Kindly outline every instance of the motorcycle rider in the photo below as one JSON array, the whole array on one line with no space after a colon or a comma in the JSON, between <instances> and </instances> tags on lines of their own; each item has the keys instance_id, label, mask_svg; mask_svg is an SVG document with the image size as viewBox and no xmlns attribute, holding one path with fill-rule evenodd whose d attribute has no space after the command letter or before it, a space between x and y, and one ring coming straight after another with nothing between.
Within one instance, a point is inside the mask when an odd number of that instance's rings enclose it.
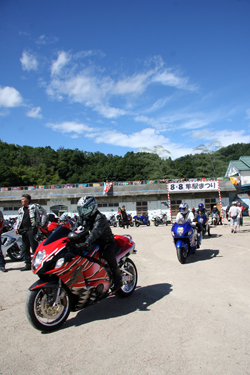
<instances>
[{"instance_id":1,"label":"motorcycle rider","mask_svg":"<svg viewBox=\"0 0 250 375\"><path fill-rule=\"evenodd\" d=\"M208 223L208 218L206 212L206 210L203 203L199 203L198 205L198 209L197 211L198 215L203 216L205 215L206 219L207 226L207 230L208 236L211 236L210 231L210 227ZM202 230L203 226L203 224L198 222L198 218L196 216L197 223L197 227L200 227L198 231L199 233ZM204 226L206 232L206 225L204 222Z\"/></svg>"},{"instance_id":2,"label":"motorcycle rider","mask_svg":"<svg viewBox=\"0 0 250 375\"><path fill-rule=\"evenodd\" d=\"M116 260L115 253L116 244L108 221L105 215L101 213L98 209L98 205L96 200L94 196L85 196L80 198L77 204L77 208L79 217L76 223L72 229L74 231L81 226L83 226L85 230L88 230L90 234L88 235L80 249L82 251L88 251L91 247L94 242L98 244L103 257L108 263L112 273L114 280L114 290L119 289L122 285L122 279L121 272ZM82 233L86 236L86 231Z\"/></svg>"},{"instance_id":3,"label":"motorcycle rider","mask_svg":"<svg viewBox=\"0 0 250 375\"><path fill-rule=\"evenodd\" d=\"M5 265L6 263L4 257L2 253L1 246L1 239L0 242L0 271L5 272L9 272L5 269ZM1 210L0 213L0 236L1 234L4 223L4 218Z\"/></svg>"},{"instance_id":4,"label":"motorcycle rider","mask_svg":"<svg viewBox=\"0 0 250 375\"><path fill-rule=\"evenodd\" d=\"M215 213L216 214L218 214L219 218L219 223L222 224L222 220L219 209L218 209L216 205L214 205L212 211L211 210L211 215Z\"/></svg>"},{"instance_id":5,"label":"motorcycle rider","mask_svg":"<svg viewBox=\"0 0 250 375\"><path fill-rule=\"evenodd\" d=\"M197 225L199 224L201 224L194 220L196 220L193 214L190 210L188 204L184 202L179 205L179 212L176 217L176 222L178 222L181 218L183 223L189 222L190 224L193 228L197 228L198 233L198 237L197 248L199 248L201 244L201 238L200 233L202 233L202 225Z\"/></svg>"}]
</instances>

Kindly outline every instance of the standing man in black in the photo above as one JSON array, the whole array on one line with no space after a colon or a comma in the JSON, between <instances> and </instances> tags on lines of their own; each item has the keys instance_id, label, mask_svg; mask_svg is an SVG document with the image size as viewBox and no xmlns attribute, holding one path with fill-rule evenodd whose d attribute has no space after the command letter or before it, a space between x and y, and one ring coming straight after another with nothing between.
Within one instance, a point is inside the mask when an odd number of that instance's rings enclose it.
<instances>
[{"instance_id":1,"label":"standing man in black","mask_svg":"<svg viewBox=\"0 0 250 375\"><path fill-rule=\"evenodd\" d=\"M23 251L22 253L24 257L25 267L21 268L21 271L31 270L31 262L30 247L34 253L38 245L34 238L37 233L37 228L40 222L40 218L35 205L31 203L31 196L28 194L23 194L21 199L22 207L19 209L17 223L15 232L21 234L22 238Z\"/></svg>"},{"instance_id":2,"label":"standing man in black","mask_svg":"<svg viewBox=\"0 0 250 375\"><path fill-rule=\"evenodd\" d=\"M126 224L128 229L129 225L128 218L125 208L125 205L122 206L121 215L123 223L123 227L125 230L125 226Z\"/></svg>"}]
</instances>

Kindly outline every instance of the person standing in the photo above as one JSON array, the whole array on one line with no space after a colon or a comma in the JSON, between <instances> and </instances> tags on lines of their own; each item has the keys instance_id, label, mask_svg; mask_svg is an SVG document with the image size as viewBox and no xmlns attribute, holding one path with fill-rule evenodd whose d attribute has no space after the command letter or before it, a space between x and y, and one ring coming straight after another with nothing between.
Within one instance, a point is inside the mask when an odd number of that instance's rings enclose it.
<instances>
[{"instance_id":1,"label":"person standing","mask_svg":"<svg viewBox=\"0 0 250 375\"><path fill-rule=\"evenodd\" d=\"M128 229L129 225L128 218L125 208L125 205L122 206L121 215L123 223L123 227L125 230L125 226L126 224Z\"/></svg>"},{"instance_id":2,"label":"person standing","mask_svg":"<svg viewBox=\"0 0 250 375\"><path fill-rule=\"evenodd\" d=\"M241 202L238 202L237 205L240 209L241 211L240 221L239 225L242 226L243 226L243 212L244 208L241 204Z\"/></svg>"},{"instance_id":3,"label":"person standing","mask_svg":"<svg viewBox=\"0 0 250 375\"><path fill-rule=\"evenodd\" d=\"M231 233L237 233L239 230L239 224L240 220L241 212L239 207L237 207L237 202L233 200L232 205L229 211L229 217L231 220Z\"/></svg>"},{"instance_id":4,"label":"person standing","mask_svg":"<svg viewBox=\"0 0 250 375\"><path fill-rule=\"evenodd\" d=\"M40 217L35 205L31 203L31 196L28 194L23 194L21 200L22 207L19 209L15 232L17 234L19 233L22 237L22 241L23 249L22 254L24 258L25 266L20 270L22 271L31 270L31 260L30 247L34 253L38 245L34 238L37 233L37 228L40 223Z\"/></svg>"},{"instance_id":5,"label":"person standing","mask_svg":"<svg viewBox=\"0 0 250 375\"><path fill-rule=\"evenodd\" d=\"M5 268L5 264L6 264L1 248L1 240L0 242L0 271L4 272L8 272L7 271ZM0 212L0 234L1 236L3 226L4 224L4 218L1 210Z\"/></svg>"}]
</instances>

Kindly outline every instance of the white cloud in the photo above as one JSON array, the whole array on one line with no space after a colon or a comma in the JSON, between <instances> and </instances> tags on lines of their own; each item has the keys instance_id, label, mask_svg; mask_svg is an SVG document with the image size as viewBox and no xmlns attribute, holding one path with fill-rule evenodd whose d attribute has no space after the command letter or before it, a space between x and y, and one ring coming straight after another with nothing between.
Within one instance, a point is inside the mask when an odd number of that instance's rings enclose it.
<instances>
[{"instance_id":1,"label":"white cloud","mask_svg":"<svg viewBox=\"0 0 250 375\"><path fill-rule=\"evenodd\" d=\"M26 70L29 72L32 70L36 71L38 68L38 62L35 56L30 53L26 51L23 51L22 56L20 59L22 65L22 69L25 70Z\"/></svg>"},{"instance_id":2,"label":"white cloud","mask_svg":"<svg viewBox=\"0 0 250 375\"><path fill-rule=\"evenodd\" d=\"M121 80L116 83L113 82L113 88L112 90L115 95L140 94L144 92L147 86L147 81L150 76L152 72L149 72L145 74L138 74L131 77L127 77L126 79L122 80Z\"/></svg>"},{"instance_id":3,"label":"white cloud","mask_svg":"<svg viewBox=\"0 0 250 375\"><path fill-rule=\"evenodd\" d=\"M116 130L112 131L103 131L99 134L95 133L86 134L86 136L93 139L95 143L103 143L112 145L116 146L120 146L136 150L140 148L153 148L157 145L161 145L165 150L169 151L172 159L174 159L184 155L189 154L193 152L193 148L184 147L184 148L182 144L173 143L167 138L162 135L158 134L157 130L150 128L146 128L141 131L130 134L125 134Z\"/></svg>"},{"instance_id":4,"label":"white cloud","mask_svg":"<svg viewBox=\"0 0 250 375\"><path fill-rule=\"evenodd\" d=\"M69 62L71 58L69 54L63 51L58 54L58 57L56 61L53 61L51 68L51 75L56 75L60 74L61 71L64 66Z\"/></svg>"},{"instance_id":5,"label":"white cloud","mask_svg":"<svg viewBox=\"0 0 250 375\"><path fill-rule=\"evenodd\" d=\"M40 45L51 44L57 43L59 39L56 37L46 37L44 34L42 35L37 39L35 43Z\"/></svg>"},{"instance_id":6,"label":"white cloud","mask_svg":"<svg viewBox=\"0 0 250 375\"><path fill-rule=\"evenodd\" d=\"M156 73L152 78L152 82L157 82L167 86L193 91L197 90L199 88L195 85L191 85L187 82L190 80L186 77L182 77L177 75L179 74L172 72L172 69L166 69Z\"/></svg>"},{"instance_id":7,"label":"white cloud","mask_svg":"<svg viewBox=\"0 0 250 375\"><path fill-rule=\"evenodd\" d=\"M157 134L156 130L151 128L146 128L139 132L136 132L128 135L121 132L115 131L117 130L111 131L104 131L99 135L95 136L95 142L99 143L114 144L112 145L127 147L136 149L142 147L152 147L155 145L168 143L170 141L162 135Z\"/></svg>"},{"instance_id":8,"label":"white cloud","mask_svg":"<svg viewBox=\"0 0 250 375\"><path fill-rule=\"evenodd\" d=\"M107 106L101 105L94 107L94 109L99 113L106 118L113 119L111 118L116 118L126 114L126 111L121 109Z\"/></svg>"},{"instance_id":9,"label":"white cloud","mask_svg":"<svg viewBox=\"0 0 250 375\"><path fill-rule=\"evenodd\" d=\"M27 116L30 117L35 118L39 118L41 119L43 117L41 113L39 112L41 112L41 108L40 107L37 107L33 108L26 113Z\"/></svg>"},{"instance_id":10,"label":"white cloud","mask_svg":"<svg viewBox=\"0 0 250 375\"><path fill-rule=\"evenodd\" d=\"M87 132L91 132L95 130L95 129L84 124L73 122L64 122L62 123L57 124L51 123L47 123L46 126L54 131L60 132L60 133L64 134L68 133L72 133L71 137L74 138L76 138L81 135Z\"/></svg>"},{"instance_id":11,"label":"white cloud","mask_svg":"<svg viewBox=\"0 0 250 375\"><path fill-rule=\"evenodd\" d=\"M247 109L246 111L247 117L246 115L245 119L250 119L250 109Z\"/></svg>"},{"instance_id":12,"label":"white cloud","mask_svg":"<svg viewBox=\"0 0 250 375\"><path fill-rule=\"evenodd\" d=\"M21 95L15 88L6 86L7 87L1 88L0 86L0 107L7 107L5 108L16 107L21 106L23 102L23 99Z\"/></svg>"},{"instance_id":13,"label":"white cloud","mask_svg":"<svg viewBox=\"0 0 250 375\"><path fill-rule=\"evenodd\" d=\"M225 130L217 131L213 131L211 128L211 131L203 130L205 131L197 131L193 133L193 138L204 140L211 142L212 141L216 141L220 142L223 147L227 147L229 145L239 143L250 143L250 135L246 134L246 130L233 131Z\"/></svg>"},{"instance_id":14,"label":"white cloud","mask_svg":"<svg viewBox=\"0 0 250 375\"><path fill-rule=\"evenodd\" d=\"M47 94L58 100L68 99L72 102L78 102L99 112L99 114L106 118L115 118L128 113L124 108L132 108L135 104L134 100L144 94L148 87L156 82L162 85L173 87L177 89L194 90L194 86L188 84L189 79L186 77L180 77L177 73L164 68L164 64L161 58L160 65L158 59L152 60L155 66L146 68L144 66L142 71L132 75L124 77L114 77L104 73L103 69L92 64L89 67L77 72L76 70L79 65L75 65L74 60L84 57L88 51L83 52L73 55L62 50L58 56L57 60L52 62L51 73L52 80L47 87ZM151 110L164 107L169 98L164 98L163 100L159 100ZM111 103L120 99L126 100L126 104L120 101L118 106Z\"/></svg>"}]
</instances>

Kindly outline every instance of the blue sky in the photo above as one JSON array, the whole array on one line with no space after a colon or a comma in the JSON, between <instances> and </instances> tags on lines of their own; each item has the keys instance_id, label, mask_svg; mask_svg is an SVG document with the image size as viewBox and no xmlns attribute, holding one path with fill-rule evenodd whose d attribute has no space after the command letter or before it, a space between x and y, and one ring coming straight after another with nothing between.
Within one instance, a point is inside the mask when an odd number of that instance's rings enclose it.
<instances>
[{"instance_id":1,"label":"blue sky","mask_svg":"<svg viewBox=\"0 0 250 375\"><path fill-rule=\"evenodd\" d=\"M108 154L123 155L127 152L145 148L152 150L155 146L162 146L173 159L193 152L194 148L203 144L210 150L214 141L223 146L239 142L250 143L250 0L71 0L0 0L0 6L0 139L4 142L35 147L49 146L56 150L61 147Z\"/></svg>"}]
</instances>

